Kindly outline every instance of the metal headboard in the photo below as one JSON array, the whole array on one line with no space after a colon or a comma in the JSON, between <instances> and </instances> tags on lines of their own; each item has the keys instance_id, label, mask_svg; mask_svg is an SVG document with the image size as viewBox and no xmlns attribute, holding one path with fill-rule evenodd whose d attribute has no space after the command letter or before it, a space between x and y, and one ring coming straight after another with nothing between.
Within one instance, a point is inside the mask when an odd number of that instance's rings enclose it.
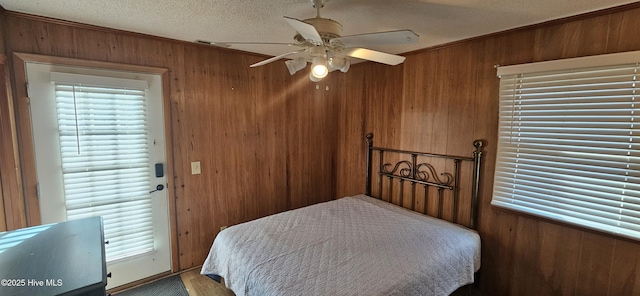
<instances>
[{"instance_id":1,"label":"metal headboard","mask_svg":"<svg viewBox=\"0 0 640 296\"><path fill-rule=\"evenodd\" d=\"M372 196L372 183L373 151L378 151L378 189L379 199L382 199L383 180L385 176L388 180L387 193L390 200L393 194L393 180L398 180L399 185L398 194L401 206L403 204L404 190L404 183L409 181L411 194L411 208L415 211L416 184L421 184L425 191L425 208L428 195L426 191L430 188L436 188L438 193L438 217L442 219L444 189L453 191L452 222L457 223L458 207L460 194L459 185L461 162L473 162L473 172L471 192L471 205L469 227L473 229L477 228L477 218L482 152L483 143L480 139L474 141L475 150L472 157L464 157L382 148L373 146L373 134L369 132L366 136L367 149L366 154L366 195ZM425 162L418 162L418 156L422 156L452 160L454 168L452 173L445 172L438 175L435 168L432 164ZM385 163L384 158L385 152L406 155L410 155L411 160L401 160L392 165L391 163Z\"/></svg>"}]
</instances>

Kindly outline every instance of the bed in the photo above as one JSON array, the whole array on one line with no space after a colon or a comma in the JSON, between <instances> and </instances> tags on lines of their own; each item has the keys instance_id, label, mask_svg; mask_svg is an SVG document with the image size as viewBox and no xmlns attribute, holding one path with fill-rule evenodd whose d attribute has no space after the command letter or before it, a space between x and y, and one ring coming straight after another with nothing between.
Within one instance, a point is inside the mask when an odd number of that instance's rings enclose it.
<instances>
[{"instance_id":1,"label":"bed","mask_svg":"<svg viewBox=\"0 0 640 296\"><path fill-rule=\"evenodd\" d=\"M277 214L229 227L218 234L200 272L215 279L223 278L225 285L238 296L253 295L449 295L460 287L474 282L474 274L480 269L480 238L475 230L480 173L482 141L475 141L473 157L462 157L383 148L373 146L373 135L367 134L365 194L346 197ZM377 162L372 161L377 152Z\"/></svg>"}]
</instances>

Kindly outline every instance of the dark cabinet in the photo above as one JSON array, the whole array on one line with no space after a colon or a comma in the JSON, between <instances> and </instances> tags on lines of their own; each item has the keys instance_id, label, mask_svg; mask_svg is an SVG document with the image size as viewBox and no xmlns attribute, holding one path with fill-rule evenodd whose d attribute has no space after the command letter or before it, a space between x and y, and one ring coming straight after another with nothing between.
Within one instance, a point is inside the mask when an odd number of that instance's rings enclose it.
<instances>
[{"instance_id":1,"label":"dark cabinet","mask_svg":"<svg viewBox=\"0 0 640 296\"><path fill-rule=\"evenodd\" d=\"M105 295L105 289L107 282L103 226L101 217L94 217L84 219L26 228L14 231L0 233L0 295Z\"/></svg>"}]
</instances>

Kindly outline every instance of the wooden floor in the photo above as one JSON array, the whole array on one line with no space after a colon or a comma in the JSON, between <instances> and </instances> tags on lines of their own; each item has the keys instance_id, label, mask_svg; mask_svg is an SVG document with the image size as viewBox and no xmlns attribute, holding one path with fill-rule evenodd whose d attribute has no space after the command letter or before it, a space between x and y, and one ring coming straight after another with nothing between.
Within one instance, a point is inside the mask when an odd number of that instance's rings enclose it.
<instances>
[{"instance_id":1,"label":"wooden floor","mask_svg":"<svg viewBox=\"0 0 640 296\"><path fill-rule=\"evenodd\" d=\"M200 274L200 269L198 268L190 271L185 272L181 274L181 278L190 296L234 296L234 293L230 290L226 288L223 284L218 283L211 279L205 276Z\"/></svg>"},{"instance_id":2,"label":"wooden floor","mask_svg":"<svg viewBox=\"0 0 640 296\"><path fill-rule=\"evenodd\" d=\"M234 296L234 293L223 285L218 283L207 277L200 274L200 269L198 268L181 274L182 280L190 296ZM485 296L475 289L468 290L463 288L455 292L451 296Z\"/></svg>"}]
</instances>

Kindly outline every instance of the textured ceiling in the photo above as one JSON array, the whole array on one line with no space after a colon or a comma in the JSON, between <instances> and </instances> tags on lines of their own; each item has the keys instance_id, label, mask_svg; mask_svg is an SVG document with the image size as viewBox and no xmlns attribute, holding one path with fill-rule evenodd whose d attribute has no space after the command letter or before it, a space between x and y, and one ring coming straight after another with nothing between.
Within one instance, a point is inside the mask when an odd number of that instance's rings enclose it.
<instances>
[{"instance_id":1,"label":"textured ceiling","mask_svg":"<svg viewBox=\"0 0 640 296\"><path fill-rule=\"evenodd\" d=\"M7 10L44 16L187 41L203 40L215 42L246 41L251 42L292 42L294 31L282 17L287 16L299 19L313 18L316 14L310 0L271 0L267 1L245 0L0 0L0 4ZM343 35L349 35L403 29L410 29L420 35L420 40L417 44L385 46L370 49L393 53L402 53L481 35L634 2L623 0L329 0L322 11L321 16L339 21L344 26ZM274 56L291 50L286 46L278 45L244 45L231 48Z\"/></svg>"}]
</instances>

